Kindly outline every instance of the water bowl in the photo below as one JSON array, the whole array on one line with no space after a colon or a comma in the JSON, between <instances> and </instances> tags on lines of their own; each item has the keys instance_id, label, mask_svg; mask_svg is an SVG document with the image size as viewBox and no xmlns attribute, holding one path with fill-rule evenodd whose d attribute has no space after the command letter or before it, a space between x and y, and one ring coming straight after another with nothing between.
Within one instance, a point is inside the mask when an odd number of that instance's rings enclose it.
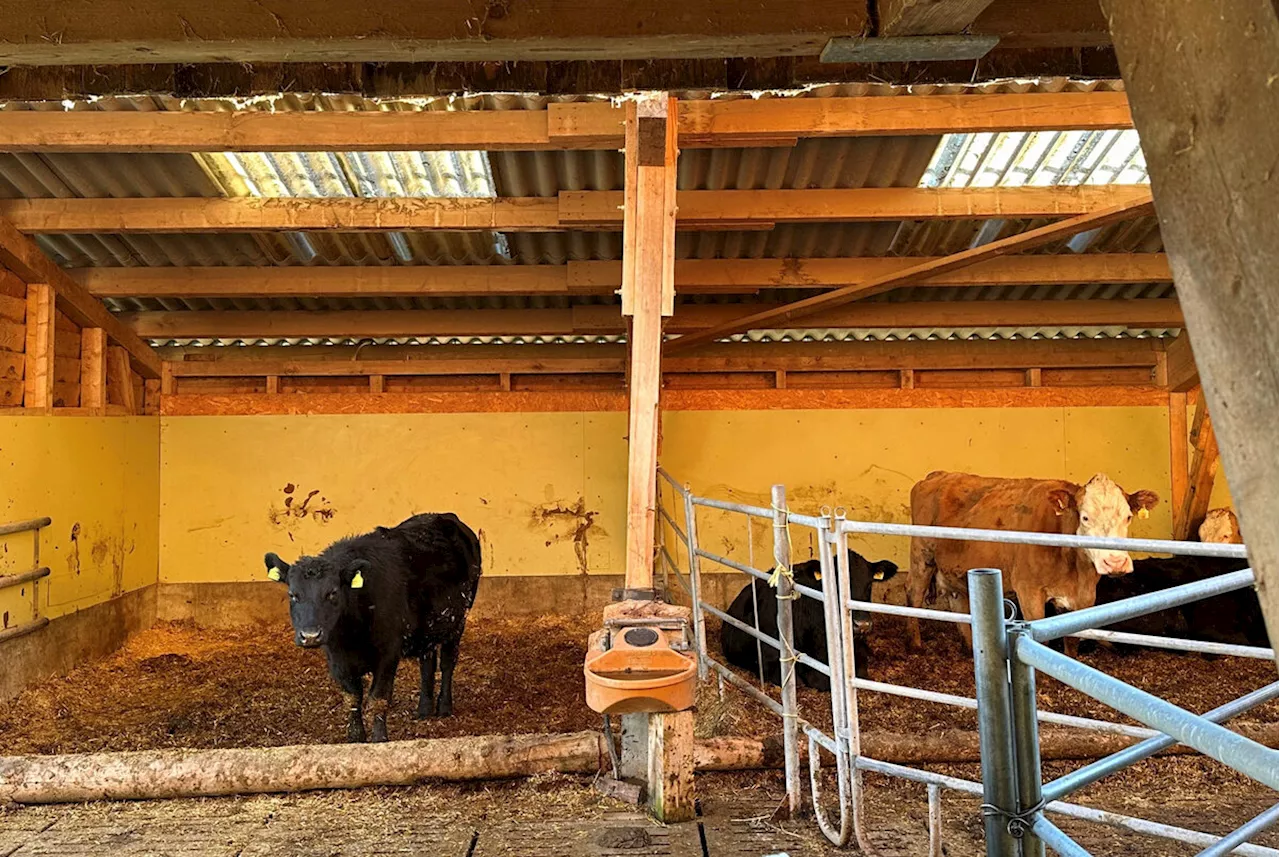
<instances>
[{"instance_id":1,"label":"water bowl","mask_svg":"<svg viewBox=\"0 0 1280 857\"><path fill-rule=\"evenodd\" d=\"M587 703L593 710L604 714L659 713L682 711L693 707L696 688L696 660L688 649L687 626L684 622L632 620L606 623L605 629L592 635L584 665Z\"/></svg>"}]
</instances>

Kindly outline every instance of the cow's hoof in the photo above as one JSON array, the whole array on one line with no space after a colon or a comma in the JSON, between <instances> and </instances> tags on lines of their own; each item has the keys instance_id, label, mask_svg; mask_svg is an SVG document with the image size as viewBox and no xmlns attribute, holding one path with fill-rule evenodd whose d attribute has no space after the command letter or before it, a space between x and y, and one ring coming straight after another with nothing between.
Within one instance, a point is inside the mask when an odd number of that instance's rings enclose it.
<instances>
[{"instance_id":1,"label":"cow's hoof","mask_svg":"<svg viewBox=\"0 0 1280 857\"><path fill-rule=\"evenodd\" d=\"M441 705L430 715L434 718L446 718L452 716L452 705Z\"/></svg>"},{"instance_id":2,"label":"cow's hoof","mask_svg":"<svg viewBox=\"0 0 1280 857\"><path fill-rule=\"evenodd\" d=\"M358 732L348 732L347 739L348 743L366 743L366 734L362 731Z\"/></svg>"},{"instance_id":3,"label":"cow's hoof","mask_svg":"<svg viewBox=\"0 0 1280 857\"><path fill-rule=\"evenodd\" d=\"M434 703L420 703L417 709L415 717L418 720L424 720L435 716L435 708Z\"/></svg>"}]
</instances>

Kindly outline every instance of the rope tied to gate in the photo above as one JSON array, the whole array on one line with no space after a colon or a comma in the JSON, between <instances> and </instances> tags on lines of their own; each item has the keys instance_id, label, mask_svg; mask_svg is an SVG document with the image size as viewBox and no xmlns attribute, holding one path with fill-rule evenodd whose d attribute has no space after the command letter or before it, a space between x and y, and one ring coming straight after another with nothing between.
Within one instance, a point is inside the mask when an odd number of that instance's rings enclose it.
<instances>
[{"instance_id":1,"label":"rope tied to gate","mask_svg":"<svg viewBox=\"0 0 1280 857\"><path fill-rule=\"evenodd\" d=\"M776 563L769 577L767 582L770 587L776 590L783 576L794 588L794 576L791 567L783 563ZM791 544L791 536L788 510L771 504L772 512L783 514L785 523L784 527L786 534L788 549ZM779 600L798 600L802 595L793 589L788 595L777 595Z\"/></svg>"},{"instance_id":2,"label":"rope tied to gate","mask_svg":"<svg viewBox=\"0 0 1280 857\"><path fill-rule=\"evenodd\" d=\"M1034 824L1035 817L1045 809L1046 801L1042 799L1036 804L1020 811L1010 812L993 805L985 803L981 805L981 810L984 817L998 816L1005 819L1008 833L1016 839L1022 839Z\"/></svg>"}]
</instances>

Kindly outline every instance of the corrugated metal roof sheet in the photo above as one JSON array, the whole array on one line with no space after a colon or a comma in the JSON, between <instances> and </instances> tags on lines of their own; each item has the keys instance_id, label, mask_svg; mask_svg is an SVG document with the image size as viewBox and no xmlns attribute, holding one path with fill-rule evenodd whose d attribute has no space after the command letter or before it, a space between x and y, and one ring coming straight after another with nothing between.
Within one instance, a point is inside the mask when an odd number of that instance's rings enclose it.
<instances>
[{"instance_id":1,"label":"corrugated metal roof sheet","mask_svg":"<svg viewBox=\"0 0 1280 857\"><path fill-rule=\"evenodd\" d=\"M616 190L622 188L622 155L611 151L564 152L306 153L216 155L0 155L0 197L126 197L254 195L331 196L553 196L563 190ZM1145 164L1131 132L1032 133L801 140L795 147L685 150L680 157L678 182L681 189L838 188L1080 183L1145 180ZM615 232L510 233L429 233L284 233L144 235L52 235L38 237L43 249L66 266L559 264L569 260L615 260L621 257L621 236ZM678 258L763 258L949 254L1047 221L980 221L784 224L769 231L680 233L676 249ZM0 105L0 109L81 110L543 110L549 102L592 99L509 94L374 101L357 96L290 95L277 98L186 100L155 96L101 98L78 102ZM608 303L609 297L547 297L299 299L138 299L112 302L115 309L147 310L561 307L576 303ZM1115 82L1053 81L907 87L865 84L815 87L792 93L686 93L685 97L740 98L875 96L971 92L1081 91L1122 88ZM883 300L1053 299L1170 296L1168 284L898 290ZM797 339L1107 336L1123 333L1112 328L1027 330L770 331L750 338ZM1073 244L1066 241L1039 252L1159 251L1162 247L1154 217L1110 227ZM700 296L697 301L739 302L740 296ZM1129 332L1160 336L1163 331Z\"/></svg>"}]
</instances>

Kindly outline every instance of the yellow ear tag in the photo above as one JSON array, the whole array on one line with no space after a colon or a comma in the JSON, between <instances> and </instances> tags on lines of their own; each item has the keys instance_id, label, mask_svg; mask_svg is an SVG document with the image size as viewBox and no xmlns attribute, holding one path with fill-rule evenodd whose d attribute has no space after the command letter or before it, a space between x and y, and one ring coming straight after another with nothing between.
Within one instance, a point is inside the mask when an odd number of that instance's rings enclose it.
<instances>
[{"instance_id":1,"label":"yellow ear tag","mask_svg":"<svg viewBox=\"0 0 1280 857\"><path fill-rule=\"evenodd\" d=\"M815 572L815 579L821 582L822 578L822 573L820 572Z\"/></svg>"},{"instance_id":2,"label":"yellow ear tag","mask_svg":"<svg viewBox=\"0 0 1280 857\"><path fill-rule=\"evenodd\" d=\"M1139 509L1138 514L1138 518L1145 519L1149 518L1150 514L1149 510L1144 507Z\"/></svg>"},{"instance_id":3,"label":"yellow ear tag","mask_svg":"<svg viewBox=\"0 0 1280 857\"><path fill-rule=\"evenodd\" d=\"M280 574L277 568L273 567L267 571L267 577L271 580L275 581L279 581L281 579Z\"/></svg>"},{"instance_id":4,"label":"yellow ear tag","mask_svg":"<svg viewBox=\"0 0 1280 857\"><path fill-rule=\"evenodd\" d=\"M874 575L874 581L883 581L886 574L882 571L877 571Z\"/></svg>"},{"instance_id":5,"label":"yellow ear tag","mask_svg":"<svg viewBox=\"0 0 1280 857\"><path fill-rule=\"evenodd\" d=\"M356 572L351 581L351 588L356 589L362 588L364 584L363 578L361 572Z\"/></svg>"}]
</instances>

